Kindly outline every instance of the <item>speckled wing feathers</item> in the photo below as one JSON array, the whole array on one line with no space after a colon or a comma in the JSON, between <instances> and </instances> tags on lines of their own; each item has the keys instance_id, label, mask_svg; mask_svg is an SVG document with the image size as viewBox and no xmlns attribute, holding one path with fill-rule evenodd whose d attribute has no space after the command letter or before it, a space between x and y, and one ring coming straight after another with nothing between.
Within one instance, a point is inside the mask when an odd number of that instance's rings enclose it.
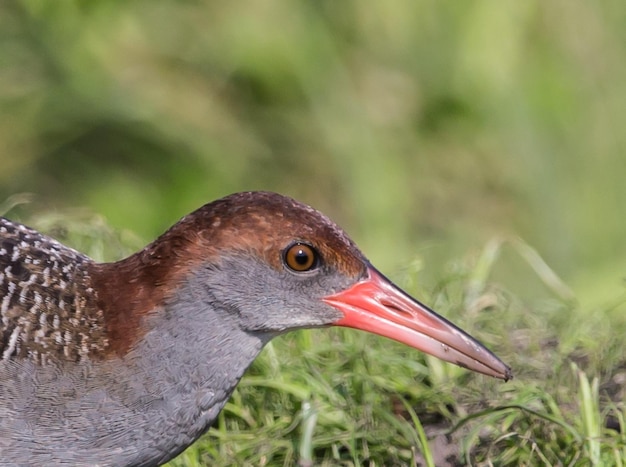
<instances>
[{"instance_id":1,"label":"speckled wing feathers","mask_svg":"<svg viewBox=\"0 0 626 467\"><path fill-rule=\"evenodd\" d=\"M91 354L104 351L107 344L102 311L98 309L96 292L91 288L87 265L92 262L89 258L23 225L0 217L0 360L28 358L43 365L49 358L70 361L78 361Z\"/></svg>"}]
</instances>

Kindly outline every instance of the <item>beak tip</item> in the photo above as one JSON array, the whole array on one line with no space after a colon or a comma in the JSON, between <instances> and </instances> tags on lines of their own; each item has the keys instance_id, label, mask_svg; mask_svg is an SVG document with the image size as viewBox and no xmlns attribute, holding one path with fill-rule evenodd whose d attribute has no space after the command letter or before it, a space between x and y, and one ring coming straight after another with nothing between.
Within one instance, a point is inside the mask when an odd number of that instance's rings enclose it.
<instances>
[{"instance_id":1,"label":"beak tip","mask_svg":"<svg viewBox=\"0 0 626 467\"><path fill-rule=\"evenodd\" d=\"M462 368L484 374L484 375L491 376L504 381L504 382L508 382L514 378L511 368L509 366L498 360L499 363L500 364L485 368L482 364L480 368L473 366L468 366L467 363L460 361L449 361L452 363Z\"/></svg>"}]
</instances>

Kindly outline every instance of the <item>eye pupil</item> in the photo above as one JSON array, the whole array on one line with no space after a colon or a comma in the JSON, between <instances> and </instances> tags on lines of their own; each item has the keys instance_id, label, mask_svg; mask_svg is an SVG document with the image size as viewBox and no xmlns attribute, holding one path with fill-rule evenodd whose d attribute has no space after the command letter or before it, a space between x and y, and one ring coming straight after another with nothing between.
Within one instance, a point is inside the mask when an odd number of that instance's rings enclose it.
<instances>
[{"instance_id":1,"label":"eye pupil","mask_svg":"<svg viewBox=\"0 0 626 467\"><path fill-rule=\"evenodd\" d=\"M295 260L298 264L303 265L307 263L309 259L309 255L304 251L300 249L295 255Z\"/></svg>"},{"instance_id":2,"label":"eye pupil","mask_svg":"<svg viewBox=\"0 0 626 467\"><path fill-rule=\"evenodd\" d=\"M302 243L295 243L287 248L284 252L283 260L287 267L293 271L298 272L305 272L314 269L318 264L318 253L313 247Z\"/></svg>"}]
</instances>

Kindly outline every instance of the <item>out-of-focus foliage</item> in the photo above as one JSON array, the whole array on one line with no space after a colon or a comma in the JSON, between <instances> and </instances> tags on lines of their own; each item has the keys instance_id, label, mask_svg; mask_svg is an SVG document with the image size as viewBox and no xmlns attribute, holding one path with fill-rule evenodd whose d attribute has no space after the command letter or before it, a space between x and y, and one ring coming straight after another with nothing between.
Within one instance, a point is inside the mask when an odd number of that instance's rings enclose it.
<instances>
[{"instance_id":1,"label":"out-of-focus foliage","mask_svg":"<svg viewBox=\"0 0 626 467\"><path fill-rule=\"evenodd\" d=\"M439 261L481 246L495 234L522 235L585 298L597 300L617 294L626 257L626 190L622 179L626 174L626 4L619 1L440 2L407 0L386 2L277 0L231 2L185 1L5 1L0 4L0 197L33 191L36 201L26 212L81 206L103 215L115 226L127 228L149 240L182 215L205 202L234 191L270 188L316 205L344 225L376 264L395 269L420 256L437 278ZM501 273L524 292L542 290L526 270L510 263Z\"/></svg>"}]
</instances>

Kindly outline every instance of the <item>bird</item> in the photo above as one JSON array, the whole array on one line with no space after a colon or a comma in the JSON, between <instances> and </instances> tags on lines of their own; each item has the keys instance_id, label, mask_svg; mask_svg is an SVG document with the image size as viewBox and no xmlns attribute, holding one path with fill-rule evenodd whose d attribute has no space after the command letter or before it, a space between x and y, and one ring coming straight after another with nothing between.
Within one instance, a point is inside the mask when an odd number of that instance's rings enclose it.
<instances>
[{"instance_id":1,"label":"bird","mask_svg":"<svg viewBox=\"0 0 626 467\"><path fill-rule=\"evenodd\" d=\"M161 465L181 453L211 426L250 364L272 338L292 330L332 326L354 328L394 339L444 360L506 381L512 377L511 369L481 343L395 285L376 269L341 228L316 209L280 194L255 191L232 194L205 205L186 216L142 250L116 262L100 263L24 225L0 217L0 465L144 466Z\"/></svg>"}]
</instances>

